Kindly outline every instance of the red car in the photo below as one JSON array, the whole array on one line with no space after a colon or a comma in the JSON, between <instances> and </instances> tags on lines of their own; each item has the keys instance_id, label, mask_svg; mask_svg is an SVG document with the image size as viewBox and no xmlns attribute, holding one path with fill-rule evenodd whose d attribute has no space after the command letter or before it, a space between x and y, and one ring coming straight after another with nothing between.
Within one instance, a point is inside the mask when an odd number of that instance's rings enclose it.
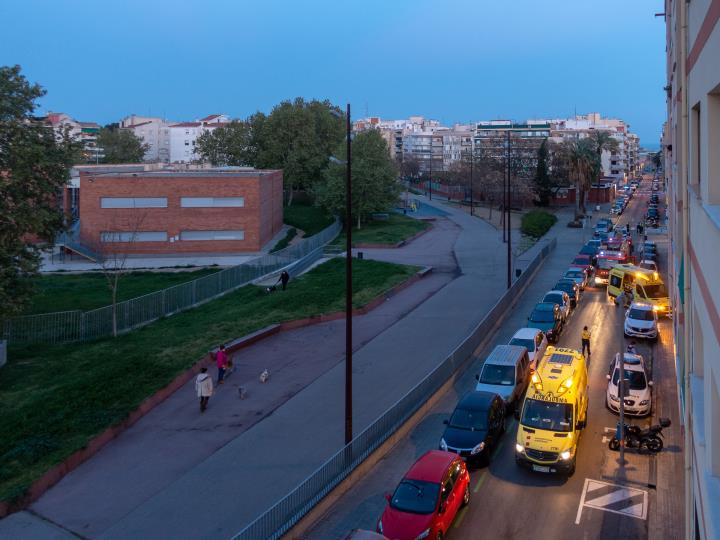
<instances>
[{"instance_id":1,"label":"red car","mask_svg":"<svg viewBox=\"0 0 720 540\"><path fill-rule=\"evenodd\" d=\"M436 540L441 539L449 529L458 510L469 503L470 497L469 483L470 479L465 463L457 454L438 450L430 450L420 457L405 475L392 495L386 494L388 503L377 525L377 531L390 539L406 540L427 539Z\"/></svg>"},{"instance_id":2,"label":"red car","mask_svg":"<svg viewBox=\"0 0 720 540\"><path fill-rule=\"evenodd\" d=\"M592 259L590 255L582 254L578 254L574 259L570 266L573 267L581 268L589 274L593 270Z\"/></svg>"}]
</instances>

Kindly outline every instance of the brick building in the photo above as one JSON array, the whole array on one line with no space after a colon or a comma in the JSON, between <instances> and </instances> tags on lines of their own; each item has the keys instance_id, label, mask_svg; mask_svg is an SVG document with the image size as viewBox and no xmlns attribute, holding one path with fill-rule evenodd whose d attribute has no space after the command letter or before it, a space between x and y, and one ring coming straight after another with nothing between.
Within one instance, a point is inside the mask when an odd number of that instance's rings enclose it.
<instances>
[{"instance_id":1,"label":"brick building","mask_svg":"<svg viewBox=\"0 0 720 540\"><path fill-rule=\"evenodd\" d=\"M259 170L238 168L189 171L168 170L158 171L101 173L81 172L79 193L80 241L94 251L113 251L137 254L176 254L258 252L281 230L283 223L283 178L281 170Z\"/></svg>"}]
</instances>

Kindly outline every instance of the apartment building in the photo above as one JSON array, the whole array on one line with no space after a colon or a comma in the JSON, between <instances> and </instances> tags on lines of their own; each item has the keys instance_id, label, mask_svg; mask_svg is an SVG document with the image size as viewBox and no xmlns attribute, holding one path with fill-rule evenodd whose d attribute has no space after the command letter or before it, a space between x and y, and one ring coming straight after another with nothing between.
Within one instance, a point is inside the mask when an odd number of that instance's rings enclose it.
<instances>
[{"instance_id":1,"label":"apartment building","mask_svg":"<svg viewBox=\"0 0 720 540\"><path fill-rule=\"evenodd\" d=\"M225 125L229 122L229 118L221 114L214 114L193 122L185 122L169 125L166 129L169 142L169 161L172 163L190 163L200 159L195 149L197 139L204 133Z\"/></svg>"},{"instance_id":2,"label":"apartment building","mask_svg":"<svg viewBox=\"0 0 720 540\"><path fill-rule=\"evenodd\" d=\"M102 149L97 146L97 136L101 128L99 124L95 122L85 122L77 121L66 113L56 112L50 112L42 119L59 134L61 131L68 130L70 136L82 143L84 152L85 159L89 162L98 162L103 156Z\"/></svg>"},{"instance_id":3,"label":"apartment building","mask_svg":"<svg viewBox=\"0 0 720 540\"><path fill-rule=\"evenodd\" d=\"M668 188L671 248L670 289L676 316L673 321L676 343L676 367L681 410L684 423L686 487L686 539L710 540L720 538L720 285L718 270L720 266L720 75L720 0L665 1L667 76L667 119L662 140L665 163L665 179Z\"/></svg>"},{"instance_id":4,"label":"apartment building","mask_svg":"<svg viewBox=\"0 0 720 540\"><path fill-rule=\"evenodd\" d=\"M103 172L99 171L80 171L79 208L81 242L96 252L163 255L176 254L258 252L283 228L283 178L281 170L257 170L249 168L231 167L217 169Z\"/></svg>"},{"instance_id":5,"label":"apartment building","mask_svg":"<svg viewBox=\"0 0 720 540\"><path fill-rule=\"evenodd\" d=\"M178 124L159 117L139 116L133 114L120 120L120 128L133 132L143 143L149 145L144 157L144 162L158 162L169 163L171 150L170 143L170 125Z\"/></svg>"}]
</instances>

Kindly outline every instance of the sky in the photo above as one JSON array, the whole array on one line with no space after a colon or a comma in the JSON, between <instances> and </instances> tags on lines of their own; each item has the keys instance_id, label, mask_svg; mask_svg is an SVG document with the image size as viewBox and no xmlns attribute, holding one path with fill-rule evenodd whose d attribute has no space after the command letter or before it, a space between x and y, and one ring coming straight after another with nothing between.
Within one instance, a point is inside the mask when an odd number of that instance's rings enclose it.
<instances>
[{"instance_id":1,"label":"sky","mask_svg":"<svg viewBox=\"0 0 720 540\"><path fill-rule=\"evenodd\" d=\"M661 0L145 0L1 0L0 65L20 64L26 77L48 90L36 112L63 111L80 121L115 122L129 114L162 116L172 120L192 120L217 112L241 119L257 111L269 112L276 103L298 96L329 100L341 106L350 102L354 119L368 115L392 119L421 115L447 124L494 119L558 118L591 112L624 119L641 138L641 144L657 144L665 114L665 39L664 20L653 15L663 9Z\"/></svg>"}]
</instances>

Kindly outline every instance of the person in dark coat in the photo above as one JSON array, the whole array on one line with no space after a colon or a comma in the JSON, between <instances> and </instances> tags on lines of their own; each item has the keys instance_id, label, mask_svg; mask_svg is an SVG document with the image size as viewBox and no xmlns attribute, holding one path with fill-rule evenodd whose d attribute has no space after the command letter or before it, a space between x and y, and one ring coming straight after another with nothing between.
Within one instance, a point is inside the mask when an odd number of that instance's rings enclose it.
<instances>
[{"instance_id":1,"label":"person in dark coat","mask_svg":"<svg viewBox=\"0 0 720 540\"><path fill-rule=\"evenodd\" d=\"M290 278L289 274L287 271L283 271L280 276L279 280L282 284L282 290L285 291Z\"/></svg>"}]
</instances>

